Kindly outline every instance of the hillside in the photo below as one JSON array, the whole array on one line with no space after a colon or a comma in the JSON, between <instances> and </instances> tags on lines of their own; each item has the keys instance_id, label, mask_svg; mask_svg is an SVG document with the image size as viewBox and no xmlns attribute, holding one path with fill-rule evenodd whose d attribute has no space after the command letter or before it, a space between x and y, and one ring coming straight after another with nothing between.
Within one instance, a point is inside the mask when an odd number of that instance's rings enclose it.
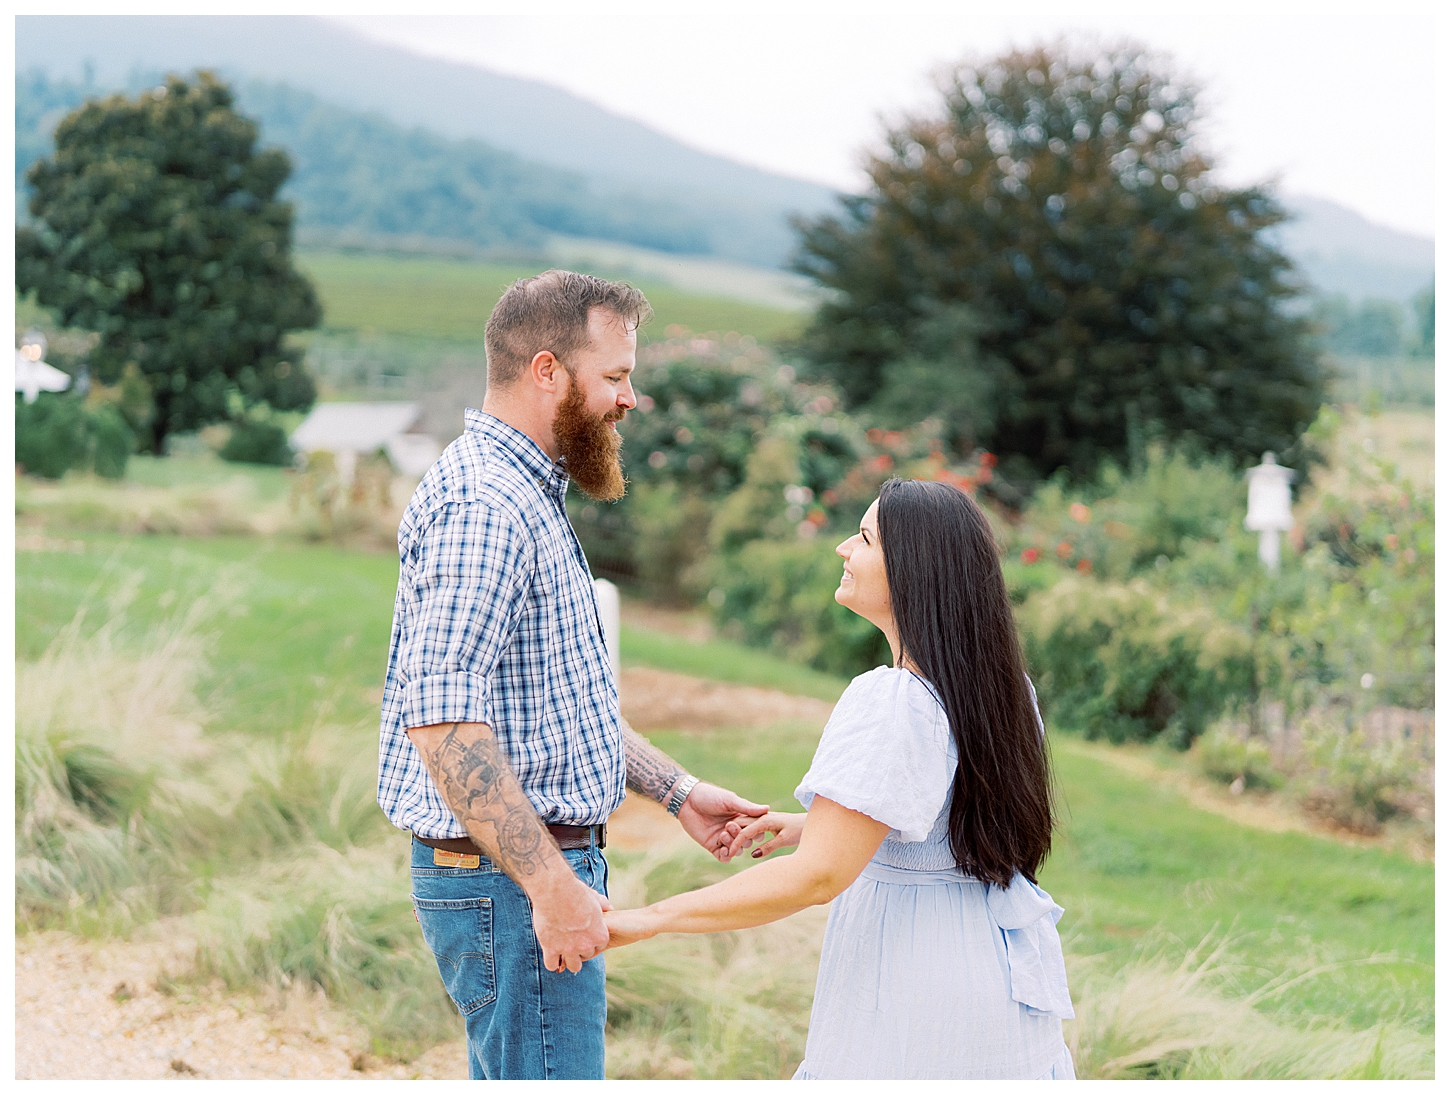
<instances>
[{"instance_id":1,"label":"hillside","mask_svg":"<svg viewBox=\"0 0 1450 1095\"><path fill-rule=\"evenodd\" d=\"M302 227L499 246L536 247L543 234L597 239L670 253L708 255L766 267L779 267L793 247L790 213L818 214L833 207L828 188L758 170L699 151L552 86L418 55L368 40L323 20L297 17L21 16L16 19L17 58L55 81L71 81L66 92L77 102L85 93L144 85L159 72L210 66L238 84L242 106L263 121L264 139L288 146L299 166L291 188ZM1288 196L1293 220L1279 230L1279 241L1312 286L1322 292L1405 301L1433 278L1433 241L1375 225L1345 206L1310 196ZM43 151L58 113L26 101L27 77L17 79L17 170Z\"/></svg>"},{"instance_id":2,"label":"hillside","mask_svg":"<svg viewBox=\"0 0 1450 1095\"><path fill-rule=\"evenodd\" d=\"M1367 297L1406 300L1430 284L1434 275L1434 241L1375 224L1349 208L1321 199L1298 194L1285 200L1295 217L1279 230L1283 248L1294 258L1307 280L1324 293L1343 293L1356 301Z\"/></svg>"},{"instance_id":3,"label":"hillside","mask_svg":"<svg viewBox=\"0 0 1450 1095\"><path fill-rule=\"evenodd\" d=\"M586 175L601 200L679 208L707 226L709 254L770 266L779 265L791 247L790 213L823 211L833 203L827 187L760 171L687 146L555 87L425 57L375 43L319 19L293 17L23 16L16 19L16 57L54 77L80 78L88 66L97 89L124 86L135 71L188 70L205 65L231 78L282 82L357 112L375 112L403 127L422 127L452 140L477 139L525 160Z\"/></svg>"},{"instance_id":4,"label":"hillside","mask_svg":"<svg viewBox=\"0 0 1450 1095\"><path fill-rule=\"evenodd\" d=\"M453 140L420 128L409 129L380 115L351 111L289 86L250 79L236 86L238 109L259 123L263 145L279 145L288 150L295 168L283 194L296 204L299 229L360 234L377 239L417 237L477 248L538 252L552 234L611 240L670 253L708 253L710 224L705 218L662 201L600 196L584 175L530 162L474 139ZM17 189L30 162L49 151L51 130L65 113L99 92L96 87L31 70L16 77ZM136 73L127 80L125 88L130 94L161 81L160 73Z\"/></svg>"}]
</instances>

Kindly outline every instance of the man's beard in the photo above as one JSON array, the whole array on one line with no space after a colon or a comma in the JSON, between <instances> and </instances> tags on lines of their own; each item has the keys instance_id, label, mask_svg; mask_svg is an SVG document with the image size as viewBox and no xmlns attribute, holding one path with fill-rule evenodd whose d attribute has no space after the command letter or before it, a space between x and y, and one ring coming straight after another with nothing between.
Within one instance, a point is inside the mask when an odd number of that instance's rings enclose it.
<instances>
[{"instance_id":1,"label":"man's beard","mask_svg":"<svg viewBox=\"0 0 1450 1095\"><path fill-rule=\"evenodd\" d=\"M603 415L590 415L580 387L571 375L568 392L556 412L553 422L554 437L569 476L592 498L598 501L614 502L624 495L627 481L623 474L619 456L622 439L611 424L624 418L625 410L618 407Z\"/></svg>"}]
</instances>

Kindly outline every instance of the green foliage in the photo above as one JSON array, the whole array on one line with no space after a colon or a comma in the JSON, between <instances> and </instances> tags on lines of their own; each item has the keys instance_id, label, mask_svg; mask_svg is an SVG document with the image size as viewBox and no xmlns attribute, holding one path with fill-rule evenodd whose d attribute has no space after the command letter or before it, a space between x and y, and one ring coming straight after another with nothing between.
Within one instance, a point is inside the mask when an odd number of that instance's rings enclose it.
<instances>
[{"instance_id":1,"label":"green foliage","mask_svg":"<svg viewBox=\"0 0 1450 1095\"><path fill-rule=\"evenodd\" d=\"M165 86L129 99L119 95L80 106L56 127L54 154L29 168L32 224L17 230L17 288L51 310L63 327L81 327L101 335L90 360L98 381L114 384L133 361L150 384L155 407L147 447L160 454L167 434L225 419L230 394L282 410L307 407L315 396L312 382L300 366L287 361L282 345L287 331L316 326L320 312L311 286L290 265L292 207L276 197L291 168L279 150L257 150L257 125L234 111L231 90L205 72L190 81L171 76Z\"/></svg>"},{"instance_id":2,"label":"green foliage","mask_svg":"<svg viewBox=\"0 0 1450 1095\"><path fill-rule=\"evenodd\" d=\"M107 479L120 479L124 476L129 458L135 447L136 437L127 421L115 406L101 405L88 410L91 440L91 456L92 466L97 475Z\"/></svg>"},{"instance_id":3,"label":"green foliage","mask_svg":"<svg viewBox=\"0 0 1450 1095\"><path fill-rule=\"evenodd\" d=\"M843 214L804 224L798 268L832 291L803 341L815 371L840 383L849 405L922 418L943 398L961 417L948 419L951 441L962 453L976 447L1024 456L1030 475L1046 476L1063 466L1079 481L1095 475L1104 455L1124 464L1152 430L1168 442L1192 433L1210 451L1244 455L1287 450L1321 403L1324 379L1304 321L1281 307L1296 291L1284 280L1290 264L1262 235L1285 215L1264 190L1218 187L1193 137L1194 94L1129 48L1082 59L1044 48L957 68L935 113L910 119L886 134L887 153L870 159L871 191L845 200Z\"/></svg>"},{"instance_id":4,"label":"green foliage","mask_svg":"<svg viewBox=\"0 0 1450 1095\"><path fill-rule=\"evenodd\" d=\"M311 250L300 253L298 264L317 287L323 303L328 331L356 331L370 336L403 335L385 348L389 359L418 357L420 343L431 348L424 358L444 349L455 353L461 348L474 355L480 375L483 370L483 325L497 300L513 281L540 273L556 264L544 259L512 262L476 261L415 254ZM795 334L801 316L781 308L712 297L674 287L664 282L630 278L630 282L645 292L655 310L655 320L641 332L641 343L676 338L675 325L699 332L714 332L722 338L732 332L763 341ZM621 277L618 270L584 269L611 278Z\"/></svg>"},{"instance_id":5,"label":"green foliage","mask_svg":"<svg viewBox=\"0 0 1450 1095\"><path fill-rule=\"evenodd\" d=\"M622 456L631 487L622 502L606 506L571 495L570 514L593 567L659 598L683 602L696 601L708 586L707 554L764 535L793 535L805 512L788 521L784 488L799 489L801 481L830 485L855 458L848 420L834 412L837 400L823 387L796 383L794 371L752 340L730 335L720 339L678 335L642 348L633 382L641 397L639 407L621 423Z\"/></svg>"},{"instance_id":6,"label":"green foliage","mask_svg":"<svg viewBox=\"0 0 1450 1095\"><path fill-rule=\"evenodd\" d=\"M16 462L29 473L51 479L59 479L67 471L83 462L86 450L84 405L76 398L42 392L33 403L26 404L16 397Z\"/></svg>"},{"instance_id":7,"label":"green foliage","mask_svg":"<svg viewBox=\"0 0 1450 1095\"><path fill-rule=\"evenodd\" d=\"M1221 724L1210 729L1194 744L1194 756L1201 770L1213 779L1231 785L1242 780L1241 787L1268 789L1280 788L1286 779L1275 767L1267 744L1262 740L1242 735Z\"/></svg>"},{"instance_id":8,"label":"green foliage","mask_svg":"<svg viewBox=\"0 0 1450 1095\"><path fill-rule=\"evenodd\" d=\"M49 479L58 479L73 468L91 470L103 478L118 479L124 476L129 458L135 447L135 437L126 421L114 406L104 403L89 405L73 395L41 392L34 403L16 402L16 460L28 473Z\"/></svg>"},{"instance_id":9,"label":"green foliage","mask_svg":"<svg viewBox=\"0 0 1450 1095\"><path fill-rule=\"evenodd\" d=\"M795 661L783 660L776 654L733 642L713 639L696 642L682 639L678 636L624 625L621 632L622 657L626 665L645 665L700 678L774 689L788 693L815 697L830 702L837 700L847 684L846 679L817 672Z\"/></svg>"},{"instance_id":10,"label":"green foliage","mask_svg":"<svg viewBox=\"0 0 1450 1095\"><path fill-rule=\"evenodd\" d=\"M1266 636L1263 658L1281 682L1281 697L1300 709L1331 697L1358 710L1377 703L1427 709L1434 704L1434 493L1418 487L1389 462L1339 438L1344 418L1328 407L1310 432L1322 445L1334 447L1336 476L1326 478L1299 515L1304 549L1298 574L1267 587L1268 600L1258 602ZM1234 595L1242 615L1251 595L1246 584Z\"/></svg>"},{"instance_id":11,"label":"green foliage","mask_svg":"<svg viewBox=\"0 0 1450 1095\"><path fill-rule=\"evenodd\" d=\"M1404 348L1406 319L1403 308L1394 301L1368 298L1355 307L1344 294L1317 299L1311 314L1326 350L1338 355L1380 357L1394 357Z\"/></svg>"},{"instance_id":12,"label":"green foliage","mask_svg":"<svg viewBox=\"0 0 1450 1095\"><path fill-rule=\"evenodd\" d=\"M1415 316L1412 352L1415 356L1433 360L1435 344L1435 297L1433 279L1431 284L1414 298L1413 303Z\"/></svg>"},{"instance_id":13,"label":"green foliage","mask_svg":"<svg viewBox=\"0 0 1450 1095\"><path fill-rule=\"evenodd\" d=\"M352 111L285 84L251 80L237 88L237 98L246 113L258 121L270 143L285 148L296 167L289 190L301 227L372 238L427 238L476 247L538 248L550 233L616 241L668 252L710 252L718 229L698 209L690 210L658 197L598 188L583 174L527 161L477 140L452 140L424 129L408 128L379 115ZM23 170L45 154L57 115L73 109L98 90L32 70L16 78L17 185L23 190ZM130 81L132 93L160 82L159 76L135 73Z\"/></svg>"},{"instance_id":14,"label":"green foliage","mask_svg":"<svg viewBox=\"0 0 1450 1095\"><path fill-rule=\"evenodd\" d=\"M279 751L218 753L207 762L224 792L260 805L229 829L206 829L206 840L247 846L247 857L178 860L192 876L174 879L183 928L202 944L192 978L224 977L239 987L306 982L336 986L337 999L375 1033L374 1051L406 1056L459 1030L408 910L405 848L371 806L378 670L387 641L396 558L311 547L265 548L242 538L90 537L84 554L21 554L17 560L17 639L23 676L95 587L124 598L115 574L143 570L121 638L162 635L169 594L229 584L241 564L248 578L217 632L206 698L206 745L283 739ZM1191 1054L1196 1074L1324 1076L1375 1063L1385 1075L1424 1075L1434 1021L1434 868L1373 847L1351 847L1315 836L1253 830L1192 807L1168 780L1122 770L1098 746L1058 736L1053 750L1065 812L1042 883L1069 912L1063 931L1080 1018L1066 1030L1080 1061L1131 1072L1122 1059L1135 1053L1173 1076ZM806 915L756 935L663 938L610 955L610 1075L776 1075L800 1059L819 922ZM785 805L809 762L816 727L790 726L654 735L690 769L759 800ZM625 629L625 660L834 699L843 682L813 674L782 658L719 640L695 645L665 633ZM645 854L609 849L617 905L633 906L651 889L724 872L700 852L663 847ZM83 892L112 896L61 902L78 921L108 933L124 929L118 898L144 914L129 852L121 845L120 875ZM108 674L69 663L54 666L55 693L91 703L114 686L73 689L73 679L133 682L153 677L179 659L160 649L140 673L127 661ZM1233 921L1233 937L1211 943L1224 971L1206 979L1185 946L1153 966L1152 943L1201 939ZM270 469L195 467L142 459L135 476L161 481L223 474L280 480ZM153 740L165 703L138 701L138 743ZM17 887L29 854L19 839L28 815L17 809ZM130 745L111 756L129 770L147 766ZM173 773L180 755L167 738L156 750ZM373 816L374 829L352 829L352 811ZM17 716L30 717L42 707L27 694ZM289 806L293 824L276 828L277 808ZM172 835L195 828L190 814ZM286 730L317 726L293 740Z\"/></svg>"},{"instance_id":15,"label":"green foliage","mask_svg":"<svg viewBox=\"0 0 1450 1095\"><path fill-rule=\"evenodd\" d=\"M219 454L225 460L232 462L279 466L290 466L294 460L286 429L276 421L243 419L232 426L231 431Z\"/></svg>"},{"instance_id":16,"label":"green foliage","mask_svg":"<svg viewBox=\"0 0 1450 1095\"><path fill-rule=\"evenodd\" d=\"M767 646L824 672L850 677L891 661L889 647L883 634L873 625L835 602L834 591L840 582L841 564L831 545L817 541L776 541L760 539L745 544L739 551L723 560L716 572L715 588L720 591L717 617L726 635L757 646Z\"/></svg>"},{"instance_id":17,"label":"green foliage","mask_svg":"<svg viewBox=\"0 0 1450 1095\"><path fill-rule=\"evenodd\" d=\"M1384 822L1402 811L1401 795L1412 786L1424 762L1405 741L1393 738L1372 743L1362 731L1322 718L1308 720L1301 728L1304 749L1303 770L1294 781L1300 799L1308 810L1353 831L1369 834L1380 832Z\"/></svg>"},{"instance_id":18,"label":"green foliage","mask_svg":"<svg viewBox=\"0 0 1450 1095\"><path fill-rule=\"evenodd\" d=\"M240 93L247 110L260 119L270 140L286 148L297 166L291 192L307 226L385 236L422 236L485 247L543 245L549 233L612 240L669 252L710 251L708 227L697 217L667 201L649 200L636 195L600 194L584 175L529 162L477 140L451 140L420 128L411 129L375 114L358 114L283 84L250 83Z\"/></svg>"},{"instance_id":19,"label":"green foliage","mask_svg":"<svg viewBox=\"0 0 1450 1095\"><path fill-rule=\"evenodd\" d=\"M1160 737L1177 748L1185 749L1234 699L1250 692L1254 666L1249 636L1202 607L1177 607L1139 578L1125 584L1096 582L1069 576L1028 599L1017 614L1030 674L1035 678L1044 709L1058 727L1115 742L1149 740Z\"/></svg>"},{"instance_id":20,"label":"green foliage","mask_svg":"<svg viewBox=\"0 0 1450 1095\"><path fill-rule=\"evenodd\" d=\"M1067 567L1119 581L1166 565L1198 541L1219 541L1244 514L1245 483L1228 458L1197 458L1184 448L1170 452L1160 445L1152 445L1137 472L1125 472L1112 464L1105 465L1096 483L1072 490L1061 474L1039 488L1013 531L1009 551L1025 564L1029 559L1039 567Z\"/></svg>"}]
</instances>

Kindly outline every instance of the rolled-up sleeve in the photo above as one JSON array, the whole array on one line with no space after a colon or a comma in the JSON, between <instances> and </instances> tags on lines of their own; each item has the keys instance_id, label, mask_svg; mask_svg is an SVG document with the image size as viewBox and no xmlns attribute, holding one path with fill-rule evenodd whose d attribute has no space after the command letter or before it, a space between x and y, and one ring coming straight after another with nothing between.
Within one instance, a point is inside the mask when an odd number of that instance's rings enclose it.
<instances>
[{"instance_id":1,"label":"rolled-up sleeve","mask_svg":"<svg viewBox=\"0 0 1450 1095\"><path fill-rule=\"evenodd\" d=\"M401 577L412 584L417 607L410 630L401 639L398 665L402 681L402 727L409 728L455 722L492 723L491 689L500 658L514 635L524 603L534 562L532 542L518 517L497 506L480 501L442 506L418 540L416 555Z\"/></svg>"}]
</instances>

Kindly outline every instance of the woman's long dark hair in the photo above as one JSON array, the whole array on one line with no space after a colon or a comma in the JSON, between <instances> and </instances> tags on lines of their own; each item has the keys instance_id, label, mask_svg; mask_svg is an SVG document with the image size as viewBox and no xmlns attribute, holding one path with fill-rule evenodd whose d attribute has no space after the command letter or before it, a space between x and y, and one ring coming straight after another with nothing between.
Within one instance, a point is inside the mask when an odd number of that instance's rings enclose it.
<instances>
[{"instance_id":1,"label":"woman's long dark hair","mask_svg":"<svg viewBox=\"0 0 1450 1095\"><path fill-rule=\"evenodd\" d=\"M991 530L984 514L967 494L947 483L894 480L885 483L879 495L878 526L893 613L902 653L938 691L957 748L958 761L949 814L950 846L958 867L970 876L1007 887L1018 870L1031 881L1050 851L1053 825L1052 778L1046 743L1039 729L1016 629Z\"/></svg>"}]
</instances>

